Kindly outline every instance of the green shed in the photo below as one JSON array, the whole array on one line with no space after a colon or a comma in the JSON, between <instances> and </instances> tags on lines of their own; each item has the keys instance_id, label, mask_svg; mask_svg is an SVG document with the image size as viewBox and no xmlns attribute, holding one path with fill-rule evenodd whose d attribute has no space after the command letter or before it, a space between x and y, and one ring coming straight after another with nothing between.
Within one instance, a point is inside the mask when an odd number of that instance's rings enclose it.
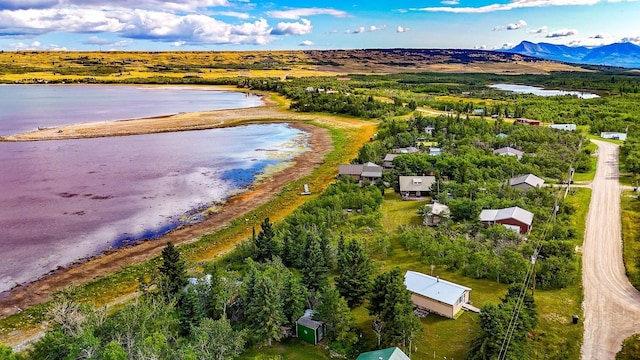
<instances>
[{"instance_id":1,"label":"green shed","mask_svg":"<svg viewBox=\"0 0 640 360\"><path fill-rule=\"evenodd\" d=\"M356 360L411 360L402 350L397 347L388 348L369 352L362 353L358 356Z\"/></svg>"},{"instance_id":2,"label":"green shed","mask_svg":"<svg viewBox=\"0 0 640 360\"><path fill-rule=\"evenodd\" d=\"M309 314L305 314L305 315L298 319L296 323L296 336L301 339L315 345L319 342L323 340L325 332L325 323L319 321L313 320Z\"/></svg>"}]
</instances>

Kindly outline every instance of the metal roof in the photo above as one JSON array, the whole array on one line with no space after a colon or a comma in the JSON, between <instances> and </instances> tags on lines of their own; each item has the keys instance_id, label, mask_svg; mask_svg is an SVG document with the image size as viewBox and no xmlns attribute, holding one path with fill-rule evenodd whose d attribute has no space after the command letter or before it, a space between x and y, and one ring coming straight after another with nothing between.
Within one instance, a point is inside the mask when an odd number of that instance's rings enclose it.
<instances>
[{"instance_id":1,"label":"metal roof","mask_svg":"<svg viewBox=\"0 0 640 360\"><path fill-rule=\"evenodd\" d=\"M511 187L512 186L518 185L524 183L525 183L533 187L539 187L543 185L544 184L544 180L532 174L525 174L527 175L523 175L510 179L509 183Z\"/></svg>"},{"instance_id":2,"label":"metal roof","mask_svg":"<svg viewBox=\"0 0 640 360\"><path fill-rule=\"evenodd\" d=\"M321 326L322 326L323 322L314 320L310 317L306 315L305 315L298 319L296 323L304 326L310 329L316 330L317 329Z\"/></svg>"},{"instance_id":3,"label":"metal roof","mask_svg":"<svg viewBox=\"0 0 640 360\"><path fill-rule=\"evenodd\" d=\"M436 182L435 176L399 176L399 187L401 192L410 191L430 191L432 186Z\"/></svg>"},{"instance_id":4,"label":"metal roof","mask_svg":"<svg viewBox=\"0 0 640 360\"><path fill-rule=\"evenodd\" d=\"M525 153L517 149L509 147L504 147L494 150L493 152L500 155L514 155L521 156Z\"/></svg>"},{"instance_id":5,"label":"metal roof","mask_svg":"<svg viewBox=\"0 0 640 360\"><path fill-rule=\"evenodd\" d=\"M382 167L376 164L369 162L365 164L364 163L361 175L363 177L369 178L378 177L382 177Z\"/></svg>"},{"instance_id":6,"label":"metal roof","mask_svg":"<svg viewBox=\"0 0 640 360\"><path fill-rule=\"evenodd\" d=\"M358 356L356 360L381 360L379 359L386 360L411 360L402 350L397 347L390 348L378 350L362 353Z\"/></svg>"},{"instance_id":7,"label":"metal roof","mask_svg":"<svg viewBox=\"0 0 640 360\"><path fill-rule=\"evenodd\" d=\"M412 271L408 271L405 275L405 285L409 291L453 306L459 298L467 291L471 291L471 288L460 285L435 277Z\"/></svg>"},{"instance_id":8,"label":"metal roof","mask_svg":"<svg viewBox=\"0 0 640 360\"><path fill-rule=\"evenodd\" d=\"M363 170L363 165L361 164L350 164L348 165L339 165L339 174L342 175L361 175L361 174Z\"/></svg>"},{"instance_id":9,"label":"metal roof","mask_svg":"<svg viewBox=\"0 0 640 360\"><path fill-rule=\"evenodd\" d=\"M496 221L508 219L514 219L519 221L527 225L531 225L533 220L534 214L530 212L519 207L509 207L511 208L497 209L486 209L481 211L480 216L480 221L485 222L492 221Z\"/></svg>"}]
</instances>

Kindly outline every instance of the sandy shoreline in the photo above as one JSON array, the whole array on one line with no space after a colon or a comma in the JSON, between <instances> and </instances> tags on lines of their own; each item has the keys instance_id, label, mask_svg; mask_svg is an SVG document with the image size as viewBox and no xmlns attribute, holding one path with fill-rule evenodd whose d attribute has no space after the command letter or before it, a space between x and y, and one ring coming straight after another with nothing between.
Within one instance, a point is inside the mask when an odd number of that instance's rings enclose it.
<instances>
[{"instance_id":1,"label":"sandy shoreline","mask_svg":"<svg viewBox=\"0 0 640 360\"><path fill-rule=\"evenodd\" d=\"M306 123L311 120L318 120L318 116L292 113L268 105L263 107L193 113L124 121L93 123L66 126L10 136L6 141L33 141L133 135L206 129L249 123L286 122L297 128L310 133L309 144L311 150L304 153L293 159L293 165L263 179L246 191L228 199L220 211L209 215L201 222L174 230L158 239L146 241L132 247L124 248L53 271L31 283L0 293L0 318L16 313L19 308L23 309L47 301L51 293L73 284L78 285L104 276L128 265L142 262L156 256L168 241L178 244L195 241L204 234L213 232L223 227L233 219L238 217L269 201L287 184L309 174L322 163L326 153L331 150L332 140L327 129ZM232 248L233 244L223 244L220 253Z\"/></svg>"}]
</instances>

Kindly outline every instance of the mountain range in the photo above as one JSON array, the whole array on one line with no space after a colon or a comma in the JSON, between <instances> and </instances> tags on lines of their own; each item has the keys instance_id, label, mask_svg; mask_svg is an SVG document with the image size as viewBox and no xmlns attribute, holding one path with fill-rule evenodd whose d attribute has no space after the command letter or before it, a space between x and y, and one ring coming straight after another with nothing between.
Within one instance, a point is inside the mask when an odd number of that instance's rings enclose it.
<instances>
[{"instance_id":1,"label":"mountain range","mask_svg":"<svg viewBox=\"0 0 640 360\"><path fill-rule=\"evenodd\" d=\"M640 68L640 46L634 44L630 42L617 43L596 47L574 46L558 45L546 43L534 43L526 41L522 41L521 43L505 52L521 54L549 60L584 64L614 66L630 68Z\"/></svg>"}]
</instances>

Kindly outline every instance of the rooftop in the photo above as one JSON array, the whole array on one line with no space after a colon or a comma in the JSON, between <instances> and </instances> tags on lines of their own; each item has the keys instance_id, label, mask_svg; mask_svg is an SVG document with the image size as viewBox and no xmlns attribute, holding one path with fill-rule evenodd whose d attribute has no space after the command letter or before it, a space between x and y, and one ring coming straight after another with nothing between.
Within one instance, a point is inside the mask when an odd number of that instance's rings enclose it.
<instances>
[{"instance_id":1,"label":"rooftop","mask_svg":"<svg viewBox=\"0 0 640 360\"><path fill-rule=\"evenodd\" d=\"M544 180L532 174L525 174L527 175L523 175L516 177L510 179L509 184L511 186L519 185L520 184L525 183L533 187L539 187L543 185L544 184Z\"/></svg>"},{"instance_id":2,"label":"rooftop","mask_svg":"<svg viewBox=\"0 0 640 360\"><path fill-rule=\"evenodd\" d=\"M356 360L381 360L379 359L386 360L411 360L402 350L397 347L390 348L378 350L362 353L358 356Z\"/></svg>"},{"instance_id":3,"label":"rooftop","mask_svg":"<svg viewBox=\"0 0 640 360\"><path fill-rule=\"evenodd\" d=\"M519 207L509 207L511 208L497 209L486 209L481 211L480 216L480 221L484 222L504 220L507 219L515 219L527 225L531 225L533 220L534 214L530 212Z\"/></svg>"},{"instance_id":4,"label":"rooftop","mask_svg":"<svg viewBox=\"0 0 640 360\"><path fill-rule=\"evenodd\" d=\"M442 302L453 306L459 298L463 295L465 291L470 291L470 288L460 285L428 275L412 271L407 271L404 282L408 290L414 293Z\"/></svg>"}]
</instances>

